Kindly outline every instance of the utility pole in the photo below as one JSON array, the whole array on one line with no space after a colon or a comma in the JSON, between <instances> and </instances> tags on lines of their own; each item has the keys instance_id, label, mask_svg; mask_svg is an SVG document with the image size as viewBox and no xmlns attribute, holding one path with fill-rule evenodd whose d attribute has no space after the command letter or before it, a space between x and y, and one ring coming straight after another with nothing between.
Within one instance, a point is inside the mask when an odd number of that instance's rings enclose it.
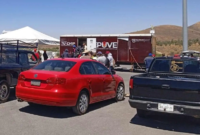
<instances>
[{"instance_id":1,"label":"utility pole","mask_svg":"<svg viewBox=\"0 0 200 135\"><path fill-rule=\"evenodd\" d=\"M182 33L183 37L183 51L189 50L188 49L188 26L187 22L188 24L187 19L187 0L183 0L183 35Z\"/></svg>"}]
</instances>

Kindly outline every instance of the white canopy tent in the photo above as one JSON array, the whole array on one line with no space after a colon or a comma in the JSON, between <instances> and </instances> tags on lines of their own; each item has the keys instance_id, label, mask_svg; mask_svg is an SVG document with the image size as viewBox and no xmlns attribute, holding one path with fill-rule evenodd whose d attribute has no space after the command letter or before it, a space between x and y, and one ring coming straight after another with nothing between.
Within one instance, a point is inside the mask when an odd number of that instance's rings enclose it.
<instances>
[{"instance_id":1,"label":"white canopy tent","mask_svg":"<svg viewBox=\"0 0 200 135\"><path fill-rule=\"evenodd\" d=\"M7 43L12 41L16 43L16 39L17 40L21 41L21 43L33 44L38 45L59 45L60 43L58 39L51 37L42 33L31 28L27 26L28 27L26 27L19 29L3 34L0 35L0 42Z\"/></svg>"}]
</instances>

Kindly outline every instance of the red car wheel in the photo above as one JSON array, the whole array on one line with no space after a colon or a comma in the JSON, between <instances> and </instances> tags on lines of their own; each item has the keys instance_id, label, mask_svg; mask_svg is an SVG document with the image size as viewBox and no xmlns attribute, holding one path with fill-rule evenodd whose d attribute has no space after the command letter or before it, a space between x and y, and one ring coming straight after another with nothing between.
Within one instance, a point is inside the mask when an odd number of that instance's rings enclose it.
<instances>
[{"instance_id":1,"label":"red car wheel","mask_svg":"<svg viewBox=\"0 0 200 135\"><path fill-rule=\"evenodd\" d=\"M73 107L73 111L77 114L81 115L86 113L89 105L89 101L88 94L84 91L82 91L79 96L76 106Z\"/></svg>"},{"instance_id":2,"label":"red car wheel","mask_svg":"<svg viewBox=\"0 0 200 135\"><path fill-rule=\"evenodd\" d=\"M118 86L116 93L116 98L114 98L118 101L120 101L124 100L125 93L125 89L123 84L121 82Z\"/></svg>"}]
</instances>

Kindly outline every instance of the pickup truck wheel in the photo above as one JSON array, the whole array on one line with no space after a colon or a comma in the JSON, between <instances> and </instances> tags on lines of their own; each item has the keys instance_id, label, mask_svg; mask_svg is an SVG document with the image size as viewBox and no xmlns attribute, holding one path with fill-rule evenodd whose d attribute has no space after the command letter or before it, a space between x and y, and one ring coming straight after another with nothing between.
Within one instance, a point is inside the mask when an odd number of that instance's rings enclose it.
<instances>
[{"instance_id":1,"label":"pickup truck wheel","mask_svg":"<svg viewBox=\"0 0 200 135\"><path fill-rule=\"evenodd\" d=\"M89 105L89 101L88 94L84 91L82 91L79 96L78 100L76 104L77 105L72 108L75 113L79 115L82 115L86 113Z\"/></svg>"},{"instance_id":2,"label":"pickup truck wheel","mask_svg":"<svg viewBox=\"0 0 200 135\"><path fill-rule=\"evenodd\" d=\"M146 118L147 116L147 114L148 112L144 110L138 109L137 110L137 115L142 118Z\"/></svg>"},{"instance_id":3,"label":"pickup truck wheel","mask_svg":"<svg viewBox=\"0 0 200 135\"><path fill-rule=\"evenodd\" d=\"M0 83L0 103L6 102L8 99L10 95L10 88L7 82L5 81L4 81Z\"/></svg>"},{"instance_id":4,"label":"pickup truck wheel","mask_svg":"<svg viewBox=\"0 0 200 135\"><path fill-rule=\"evenodd\" d=\"M121 83L120 83L117 89L116 94L116 98L115 96L116 101L120 101L124 100L125 92L124 85Z\"/></svg>"}]
</instances>

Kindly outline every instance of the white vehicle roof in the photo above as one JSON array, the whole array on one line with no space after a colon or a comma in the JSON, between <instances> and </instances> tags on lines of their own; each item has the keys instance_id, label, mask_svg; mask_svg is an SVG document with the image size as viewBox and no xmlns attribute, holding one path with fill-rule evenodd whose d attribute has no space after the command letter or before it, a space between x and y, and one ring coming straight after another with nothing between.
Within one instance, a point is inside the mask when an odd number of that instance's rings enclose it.
<instances>
[{"instance_id":1,"label":"white vehicle roof","mask_svg":"<svg viewBox=\"0 0 200 135\"><path fill-rule=\"evenodd\" d=\"M199 51L192 50L188 50L186 51L182 51L182 53L200 53Z\"/></svg>"}]
</instances>

